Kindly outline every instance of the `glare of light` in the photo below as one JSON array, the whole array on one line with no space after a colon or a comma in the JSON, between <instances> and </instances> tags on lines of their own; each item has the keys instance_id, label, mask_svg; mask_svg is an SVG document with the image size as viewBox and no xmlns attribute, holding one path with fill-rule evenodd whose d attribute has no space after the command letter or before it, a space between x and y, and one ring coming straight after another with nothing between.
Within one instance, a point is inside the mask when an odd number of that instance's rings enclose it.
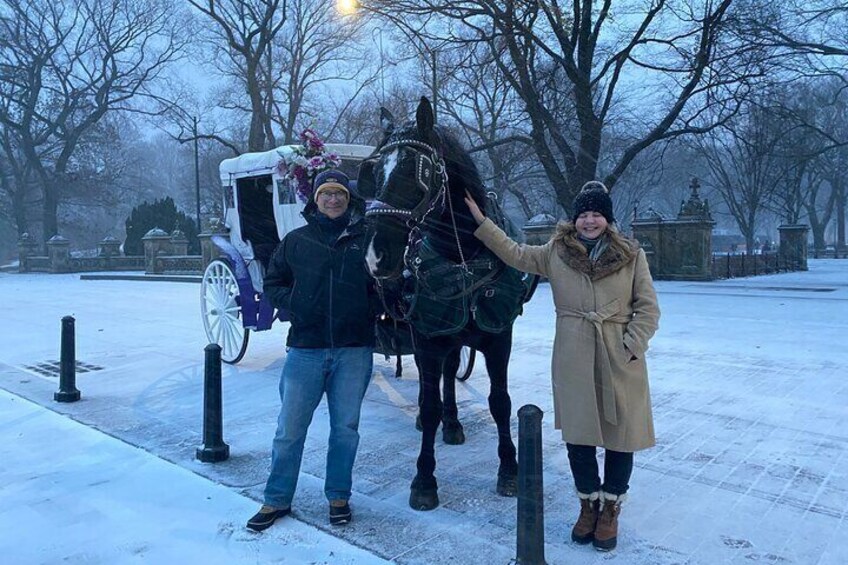
<instances>
[{"instance_id":1,"label":"glare of light","mask_svg":"<svg viewBox=\"0 0 848 565\"><path fill-rule=\"evenodd\" d=\"M358 7L358 0L336 0L336 8L339 13L343 15L352 15L357 11Z\"/></svg>"}]
</instances>

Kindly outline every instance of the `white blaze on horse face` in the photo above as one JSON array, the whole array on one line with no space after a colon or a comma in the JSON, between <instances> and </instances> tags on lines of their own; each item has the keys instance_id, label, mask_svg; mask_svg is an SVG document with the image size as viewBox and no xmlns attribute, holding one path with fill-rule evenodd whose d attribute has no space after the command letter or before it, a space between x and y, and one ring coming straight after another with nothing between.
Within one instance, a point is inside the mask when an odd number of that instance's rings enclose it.
<instances>
[{"instance_id":1,"label":"white blaze on horse face","mask_svg":"<svg viewBox=\"0 0 848 565\"><path fill-rule=\"evenodd\" d=\"M376 276L377 271L379 262L381 257L376 252L374 248L374 242L373 237L367 249L365 258L367 266L369 271L372 276Z\"/></svg>"},{"instance_id":2,"label":"white blaze on horse face","mask_svg":"<svg viewBox=\"0 0 848 565\"><path fill-rule=\"evenodd\" d=\"M398 163L400 148L396 148L390 152L383 162L383 184L379 189L385 189L388 184L392 174Z\"/></svg>"}]
</instances>

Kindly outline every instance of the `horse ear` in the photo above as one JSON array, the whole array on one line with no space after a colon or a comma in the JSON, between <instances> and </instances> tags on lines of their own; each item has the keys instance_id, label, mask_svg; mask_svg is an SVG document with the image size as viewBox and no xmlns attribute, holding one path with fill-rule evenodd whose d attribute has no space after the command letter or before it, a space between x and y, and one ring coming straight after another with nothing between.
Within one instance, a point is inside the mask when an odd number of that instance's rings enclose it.
<instances>
[{"instance_id":1,"label":"horse ear","mask_svg":"<svg viewBox=\"0 0 848 565\"><path fill-rule=\"evenodd\" d=\"M434 124L434 117L432 105L426 97L422 96L419 103L416 113L416 121L419 132L424 138L433 130Z\"/></svg>"},{"instance_id":2,"label":"horse ear","mask_svg":"<svg viewBox=\"0 0 848 565\"><path fill-rule=\"evenodd\" d=\"M386 107L380 107L380 123L385 135L387 136L394 132L395 125L395 120L393 115Z\"/></svg>"}]
</instances>

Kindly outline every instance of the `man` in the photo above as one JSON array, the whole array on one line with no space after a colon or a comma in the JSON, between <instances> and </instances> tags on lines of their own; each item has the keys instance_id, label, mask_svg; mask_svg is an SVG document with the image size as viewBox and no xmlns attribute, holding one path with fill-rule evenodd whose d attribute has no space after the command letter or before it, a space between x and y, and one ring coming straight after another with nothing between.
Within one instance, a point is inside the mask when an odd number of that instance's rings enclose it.
<instances>
[{"instance_id":1,"label":"man","mask_svg":"<svg viewBox=\"0 0 848 565\"><path fill-rule=\"evenodd\" d=\"M347 176L335 169L319 173L314 180L313 198L304 210L307 225L290 232L279 245L273 256L263 286L274 306L290 313L291 324L287 340L287 354L280 381L281 410L272 449L272 466L264 493L264 505L247 523L248 529L262 531L290 512L298 477L307 430L321 398L326 393L330 420L325 486L325 494L329 502L329 520L332 525L347 524L352 518L348 501L351 495L352 469L359 442L358 428L362 401L371 377L375 336L372 281L366 271L364 260L365 232L363 218L364 202L351 193Z\"/></svg>"}]
</instances>

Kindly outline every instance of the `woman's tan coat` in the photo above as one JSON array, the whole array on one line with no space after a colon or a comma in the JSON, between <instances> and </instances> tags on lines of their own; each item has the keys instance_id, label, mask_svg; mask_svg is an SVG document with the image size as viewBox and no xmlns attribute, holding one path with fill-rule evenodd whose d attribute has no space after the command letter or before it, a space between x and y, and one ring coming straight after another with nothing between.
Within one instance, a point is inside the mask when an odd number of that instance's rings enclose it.
<instances>
[{"instance_id":1,"label":"woman's tan coat","mask_svg":"<svg viewBox=\"0 0 848 565\"><path fill-rule=\"evenodd\" d=\"M576 237L576 230L572 224L562 224L550 242L541 246L522 245L513 241L488 218L474 234L508 264L522 271L539 274L549 279L557 317L552 364L552 379L556 429L561 429L564 440L572 444L602 446L616 451L631 452L649 448L655 444L655 440L645 355L649 340L657 330L660 313L645 254L636 244L610 229L610 245L593 265L586 250Z\"/></svg>"}]
</instances>

